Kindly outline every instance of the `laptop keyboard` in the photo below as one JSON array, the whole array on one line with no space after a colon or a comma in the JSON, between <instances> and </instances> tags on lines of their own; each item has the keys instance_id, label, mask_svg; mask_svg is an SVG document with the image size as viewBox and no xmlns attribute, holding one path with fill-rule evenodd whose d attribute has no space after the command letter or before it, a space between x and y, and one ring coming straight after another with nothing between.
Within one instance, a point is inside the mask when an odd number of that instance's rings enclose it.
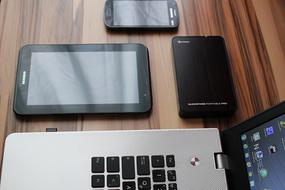
<instances>
[{"instance_id":1,"label":"laptop keyboard","mask_svg":"<svg viewBox=\"0 0 285 190\"><path fill-rule=\"evenodd\" d=\"M112 190L120 190L118 189L126 190L177 190L176 176L175 165L175 159L174 155L156 155L152 156L141 156L105 157L91 157L91 169L92 173L91 180L91 186L96 190L100 190L104 188Z\"/></svg>"}]
</instances>

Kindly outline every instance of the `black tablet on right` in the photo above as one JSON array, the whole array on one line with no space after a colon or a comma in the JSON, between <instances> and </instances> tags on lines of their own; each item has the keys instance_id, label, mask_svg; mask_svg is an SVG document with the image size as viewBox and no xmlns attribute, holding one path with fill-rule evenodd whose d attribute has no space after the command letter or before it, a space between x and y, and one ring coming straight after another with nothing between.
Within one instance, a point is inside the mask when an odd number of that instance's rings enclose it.
<instances>
[{"instance_id":1,"label":"black tablet on right","mask_svg":"<svg viewBox=\"0 0 285 190\"><path fill-rule=\"evenodd\" d=\"M179 105L179 115L182 117L198 117L221 116L232 114L236 109L236 100L233 85L231 74L229 66L229 61L225 44L223 38L218 36L205 37L201 36L193 36L189 37L174 37L172 41L174 61L175 66L178 95Z\"/></svg>"}]
</instances>

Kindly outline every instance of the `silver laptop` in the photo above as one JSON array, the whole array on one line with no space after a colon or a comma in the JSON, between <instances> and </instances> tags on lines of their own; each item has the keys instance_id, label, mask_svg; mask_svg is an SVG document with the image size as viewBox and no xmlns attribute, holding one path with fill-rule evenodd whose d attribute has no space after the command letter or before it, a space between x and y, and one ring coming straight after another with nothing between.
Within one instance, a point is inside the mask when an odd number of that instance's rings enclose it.
<instances>
[{"instance_id":1,"label":"silver laptop","mask_svg":"<svg viewBox=\"0 0 285 190\"><path fill-rule=\"evenodd\" d=\"M84 132L69 132L12 134L6 139L4 155L0 190L7 190L136 190L227 190L285 190L285 102L239 125L221 133L216 129L155 130L141 131Z\"/></svg>"}]
</instances>

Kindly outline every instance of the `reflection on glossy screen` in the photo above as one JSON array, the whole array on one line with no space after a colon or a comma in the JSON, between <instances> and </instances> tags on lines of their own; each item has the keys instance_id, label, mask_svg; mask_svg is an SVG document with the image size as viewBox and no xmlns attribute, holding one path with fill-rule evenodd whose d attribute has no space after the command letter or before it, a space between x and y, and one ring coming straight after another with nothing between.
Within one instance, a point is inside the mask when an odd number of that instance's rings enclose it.
<instances>
[{"instance_id":1,"label":"reflection on glossy screen","mask_svg":"<svg viewBox=\"0 0 285 190\"><path fill-rule=\"evenodd\" d=\"M30 75L27 105L67 105L90 104L134 104L139 103L138 78L137 71L137 57L135 51L117 52L112 52L36 52L32 53Z\"/></svg>"},{"instance_id":2,"label":"reflection on glossy screen","mask_svg":"<svg viewBox=\"0 0 285 190\"><path fill-rule=\"evenodd\" d=\"M114 25L124 25L131 26L135 25L142 26L149 25L160 26L164 26L169 25L169 23L168 6L167 1L127 1L123 0L125 1L114 1L113 3L114 21Z\"/></svg>"}]
</instances>

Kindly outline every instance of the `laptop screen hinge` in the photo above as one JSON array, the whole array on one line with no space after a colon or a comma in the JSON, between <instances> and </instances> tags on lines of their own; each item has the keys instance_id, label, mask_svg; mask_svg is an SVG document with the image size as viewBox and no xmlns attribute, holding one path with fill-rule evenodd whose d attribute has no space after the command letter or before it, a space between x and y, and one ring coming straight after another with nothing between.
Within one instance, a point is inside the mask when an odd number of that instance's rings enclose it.
<instances>
[{"instance_id":1,"label":"laptop screen hinge","mask_svg":"<svg viewBox=\"0 0 285 190\"><path fill-rule=\"evenodd\" d=\"M58 131L57 128L46 128L46 132L57 132Z\"/></svg>"},{"instance_id":2,"label":"laptop screen hinge","mask_svg":"<svg viewBox=\"0 0 285 190\"><path fill-rule=\"evenodd\" d=\"M228 156L222 153L216 153L215 156L216 169L222 169L229 170L229 165Z\"/></svg>"}]
</instances>

